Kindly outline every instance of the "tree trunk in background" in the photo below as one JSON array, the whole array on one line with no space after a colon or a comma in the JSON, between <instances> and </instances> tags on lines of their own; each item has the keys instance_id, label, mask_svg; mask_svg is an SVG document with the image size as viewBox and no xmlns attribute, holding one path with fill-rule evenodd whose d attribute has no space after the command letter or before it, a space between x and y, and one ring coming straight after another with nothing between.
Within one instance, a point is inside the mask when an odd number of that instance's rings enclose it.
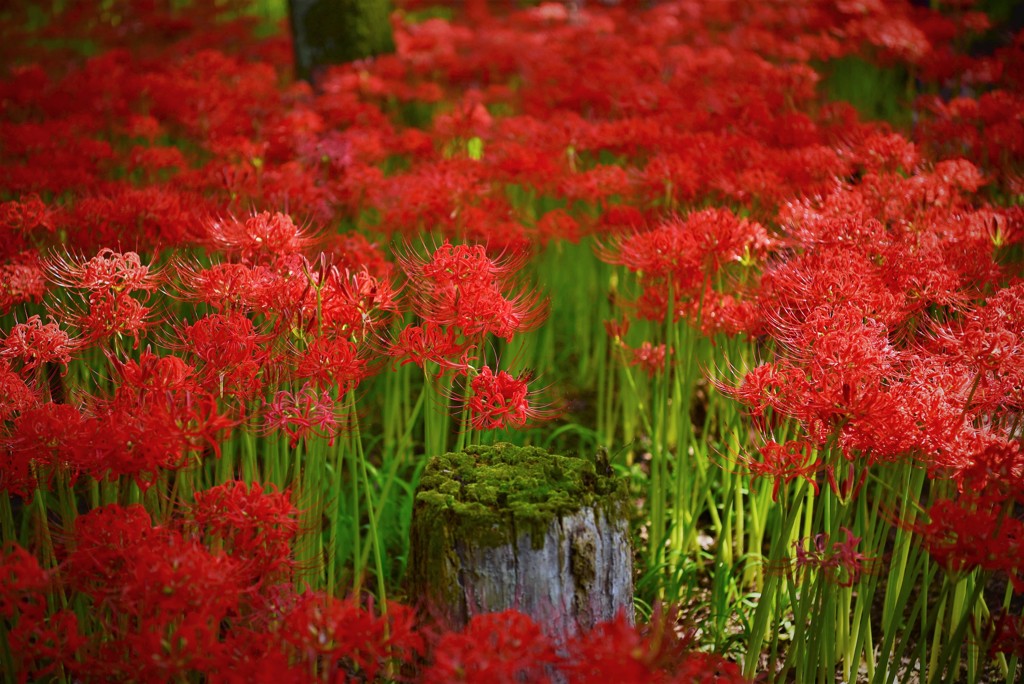
<instances>
[{"instance_id":1,"label":"tree trunk in background","mask_svg":"<svg viewBox=\"0 0 1024 684\"><path fill-rule=\"evenodd\" d=\"M331 65L340 64L375 55L393 51L394 45L389 17L391 9L389 0L288 0L294 48L296 74L298 78L314 82L322 69Z\"/></svg>"}]
</instances>

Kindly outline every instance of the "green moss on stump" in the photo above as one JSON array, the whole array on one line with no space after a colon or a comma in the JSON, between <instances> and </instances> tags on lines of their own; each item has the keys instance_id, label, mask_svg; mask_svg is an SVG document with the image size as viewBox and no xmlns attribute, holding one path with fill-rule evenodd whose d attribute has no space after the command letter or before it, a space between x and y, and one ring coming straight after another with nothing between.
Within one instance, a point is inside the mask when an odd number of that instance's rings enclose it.
<instances>
[{"instance_id":1,"label":"green moss on stump","mask_svg":"<svg viewBox=\"0 0 1024 684\"><path fill-rule=\"evenodd\" d=\"M416 516L440 537L449 536L482 546L493 547L511 544L523 533L529 532L534 549L542 546L545 534L554 519L591 506L603 510L610 519L624 519L627 515L628 498L621 481L599 474L593 462L582 458L551 454L539 447L521 447L505 443L490 446L470 446L465 451L436 457L429 462L422 476L416 499Z\"/></svg>"},{"instance_id":2,"label":"green moss on stump","mask_svg":"<svg viewBox=\"0 0 1024 684\"><path fill-rule=\"evenodd\" d=\"M600 621L609 620L632 605L632 559L628 536L629 500L624 481L612 477L606 463L596 464L584 458L551 454L539 448L500 444L492 446L477 446L431 459L424 470L416 497L411 532L409 588L427 614L445 629L461 630L474 615L514 608L531 616L558 640L591 628Z\"/></svg>"}]
</instances>

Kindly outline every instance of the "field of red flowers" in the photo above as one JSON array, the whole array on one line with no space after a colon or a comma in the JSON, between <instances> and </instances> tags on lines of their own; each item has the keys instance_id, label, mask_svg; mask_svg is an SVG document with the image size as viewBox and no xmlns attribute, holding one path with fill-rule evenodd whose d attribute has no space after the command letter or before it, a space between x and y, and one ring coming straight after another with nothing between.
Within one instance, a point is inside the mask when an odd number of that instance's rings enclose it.
<instances>
[{"instance_id":1,"label":"field of red flowers","mask_svg":"<svg viewBox=\"0 0 1024 684\"><path fill-rule=\"evenodd\" d=\"M996 3L853 0L724 0L516 5L474 2L472 14L407 0L392 15L397 52L327 70L314 86L294 79L288 31L238 0L204 2L87 0L5 5L0 14L0 662L4 681L447 682L1019 681L1024 663L1024 35L1010 31ZM479 616L458 633L432 625L405 583L416 482L429 456L503 440L585 458L605 454L635 501L636 613L561 642L515 611Z\"/></svg>"}]
</instances>

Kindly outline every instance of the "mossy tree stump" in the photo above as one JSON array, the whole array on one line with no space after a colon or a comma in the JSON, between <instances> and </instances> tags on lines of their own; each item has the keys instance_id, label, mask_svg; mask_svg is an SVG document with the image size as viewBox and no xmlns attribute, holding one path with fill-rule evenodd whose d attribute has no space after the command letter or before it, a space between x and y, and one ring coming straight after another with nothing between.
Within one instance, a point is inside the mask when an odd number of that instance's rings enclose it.
<instances>
[{"instance_id":1,"label":"mossy tree stump","mask_svg":"<svg viewBox=\"0 0 1024 684\"><path fill-rule=\"evenodd\" d=\"M622 484L584 459L550 454L539 448L500 444L486 447L479 446L433 458L426 467L416 497L411 528L410 592L444 628L460 629L475 615L514 608L530 616L557 642L624 613L632 621L633 581L632 553L628 533L628 498Z\"/></svg>"}]
</instances>

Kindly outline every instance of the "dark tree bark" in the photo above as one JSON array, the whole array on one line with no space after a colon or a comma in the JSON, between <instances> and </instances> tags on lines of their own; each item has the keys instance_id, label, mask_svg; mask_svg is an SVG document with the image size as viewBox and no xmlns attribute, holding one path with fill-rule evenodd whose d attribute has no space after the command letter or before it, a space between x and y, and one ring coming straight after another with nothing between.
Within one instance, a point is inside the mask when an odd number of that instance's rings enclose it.
<instances>
[{"instance_id":1,"label":"dark tree bark","mask_svg":"<svg viewBox=\"0 0 1024 684\"><path fill-rule=\"evenodd\" d=\"M393 51L394 45L389 18L390 0L289 0L289 9L294 48L296 74L298 78L314 82L323 68Z\"/></svg>"}]
</instances>

